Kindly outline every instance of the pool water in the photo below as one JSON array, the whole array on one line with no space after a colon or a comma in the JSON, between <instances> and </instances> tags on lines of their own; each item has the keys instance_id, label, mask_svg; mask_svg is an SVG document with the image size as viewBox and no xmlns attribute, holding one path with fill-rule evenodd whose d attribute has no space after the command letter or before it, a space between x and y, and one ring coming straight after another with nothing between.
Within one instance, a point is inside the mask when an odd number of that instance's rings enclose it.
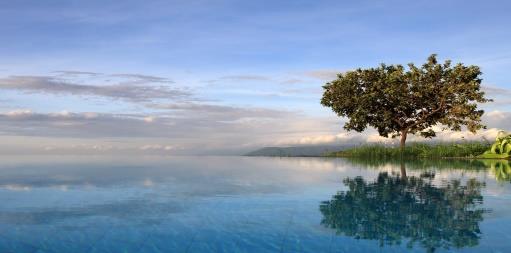
<instances>
[{"instance_id":1,"label":"pool water","mask_svg":"<svg viewBox=\"0 0 511 253\"><path fill-rule=\"evenodd\" d=\"M492 161L445 160L437 161L380 161L322 158L207 157L174 157L152 156L131 157L47 156L1 156L0 175L0 252L200 252L511 252L511 168L508 162Z\"/></svg>"}]
</instances>

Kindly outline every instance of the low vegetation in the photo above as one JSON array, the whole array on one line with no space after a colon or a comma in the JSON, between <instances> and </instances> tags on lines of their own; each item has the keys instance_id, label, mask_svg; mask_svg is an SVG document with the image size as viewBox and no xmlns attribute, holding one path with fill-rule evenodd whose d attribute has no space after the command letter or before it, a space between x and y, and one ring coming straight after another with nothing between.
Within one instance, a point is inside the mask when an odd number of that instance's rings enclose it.
<instances>
[{"instance_id":1,"label":"low vegetation","mask_svg":"<svg viewBox=\"0 0 511 253\"><path fill-rule=\"evenodd\" d=\"M484 142L464 142L462 143L438 143L434 144L418 143L413 143L405 148L403 153L403 157L408 158L474 158L480 155L490 148L492 144ZM352 157L375 158L381 159L382 158L397 158L401 157L401 147L387 146L380 144L375 145L365 145L325 154L325 156L334 157Z\"/></svg>"},{"instance_id":2,"label":"low vegetation","mask_svg":"<svg viewBox=\"0 0 511 253\"><path fill-rule=\"evenodd\" d=\"M492 144L490 149L483 153L480 157L481 158L499 159L508 158L511 156L511 134L507 133L504 131L500 131L497 136L495 143L493 145Z\"/></svg>"}]
</instances>

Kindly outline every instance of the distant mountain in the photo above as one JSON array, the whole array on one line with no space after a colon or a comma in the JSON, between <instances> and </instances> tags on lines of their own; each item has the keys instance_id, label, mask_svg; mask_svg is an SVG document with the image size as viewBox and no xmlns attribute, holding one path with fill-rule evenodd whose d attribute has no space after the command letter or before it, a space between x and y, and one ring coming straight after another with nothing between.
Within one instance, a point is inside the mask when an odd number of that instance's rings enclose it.
<instances>
[{"instance_id":1,"label":"distant mountain","mask_svg":"<svg viewBox=\"0 0 511 253\"><path fill-rule=\"evenodd\" d=\"M290 157L310 157L321 156L326 153L343 150L347 148L352 147L352 145L321 145L319 146L304 146L282 147L265 147L245 154L245 156L267 156Z\"/></svg>"}]
</instances>

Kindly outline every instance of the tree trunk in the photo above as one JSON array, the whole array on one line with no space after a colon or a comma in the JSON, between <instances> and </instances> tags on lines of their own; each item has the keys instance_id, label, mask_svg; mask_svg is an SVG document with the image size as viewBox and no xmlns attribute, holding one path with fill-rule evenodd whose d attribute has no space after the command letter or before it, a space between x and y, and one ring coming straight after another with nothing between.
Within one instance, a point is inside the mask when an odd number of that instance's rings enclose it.
<instances>
[{"instance_id":1,"label":"tree trunk","mask_svg":"<svg viewBox=\"0 0 511 253\"><path fill-rule=\"evenodd\" d=\"M407 180L407 177L405 164L403 160L402 159L400 165L401 175L401 179L405 181Z\"/></svg>"},{"instance_id":2,"label":"tree trunk","mask_svg":"<svg viewBox=\"0 0 511 253\"><path fill-rule=\"evenodd\" d=\"M402 130L401 133L400 147L401 151L401 157L404 153L405 147L407 136L407 130Z\"/></svg>"},{"instance_id":3,"label":"tree trunk","mask_svg":"<svg viewBox=\"0 0 511 253\"><path fill-rule=\"evenodd\" d=\"M406 170L405 166L404 157L405 146L407 137L407 130L402 130L401 133L400 147L401 169L401 179L405 181L407 180Z\"/></svg>"}]
</instances>

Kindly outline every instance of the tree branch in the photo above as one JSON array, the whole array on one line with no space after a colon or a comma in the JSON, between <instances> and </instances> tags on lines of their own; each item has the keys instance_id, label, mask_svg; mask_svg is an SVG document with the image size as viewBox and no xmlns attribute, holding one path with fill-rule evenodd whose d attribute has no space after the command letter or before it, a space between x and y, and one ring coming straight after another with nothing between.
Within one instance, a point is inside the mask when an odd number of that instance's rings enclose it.
<instances>
[{"instance_id":1,"label":"tree branch","mask_svg":"<svg viewBox=\"0 0 511 253\"><path fill-rule=\"evenodd\" d=\"M439 107L434 110L433 110L419 119L418 121L408 127L409 129L417 126L425 122L426 119L436 113L443 109L444 109L445 103L445 98L444 96L440 102L440 103Z\"/></svg>"}]
</instances>

